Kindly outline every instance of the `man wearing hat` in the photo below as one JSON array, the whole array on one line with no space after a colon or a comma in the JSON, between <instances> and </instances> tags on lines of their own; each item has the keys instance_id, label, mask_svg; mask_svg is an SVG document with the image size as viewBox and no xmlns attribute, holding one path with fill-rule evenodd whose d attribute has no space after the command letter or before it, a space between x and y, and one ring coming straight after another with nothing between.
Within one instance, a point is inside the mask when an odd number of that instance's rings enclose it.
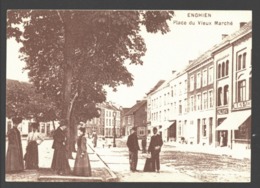
<instances>
[{"instance_id":1,"label":"man wearing hat","mask_svg":"<svg viewBox=\"0 0 260 188\"><path fill-rule=\"evenodd\" d=\"M130 170L133 172L138 171L136 170L138 159L138 150L140 150L138 143L138 140L136 131L136 127L134 127L131 129L131 133L128 137L127 142L127 146L129 150L129 158L130 166Z\"/></svg>"}]
</instances>

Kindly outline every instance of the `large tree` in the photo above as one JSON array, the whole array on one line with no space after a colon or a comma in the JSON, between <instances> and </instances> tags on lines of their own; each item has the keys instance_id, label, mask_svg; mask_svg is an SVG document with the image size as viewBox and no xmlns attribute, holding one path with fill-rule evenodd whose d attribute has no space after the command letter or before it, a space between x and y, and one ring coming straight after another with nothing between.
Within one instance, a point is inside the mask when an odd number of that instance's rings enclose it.
<instances>
[{"instance_id":1,"label":"large tree","mask_svg":"<svg viewBox=\"0 0 260 188\"><path fill-rule=\"evenodd\" d=\"M29 71L29 76L30 80L43 95L55 102L61 111L60 118L67 120L69 128L69 138L71 145L74 135L75 125L81 118L90 119L98 115L98 110L95 106L96 103L100 103L106 100L106 92L103 88L104 84L116 89L119 84L125 84L129 86L133 85L133 76L128 71L125 65L126 60L132 64L143 64L141 57L145 55L146 47L143 37L141 35L141 28L144 26L148 32L155 33L160 31L163 35L169 31L167 21L171 19L173 15L173 11L96 11L70 10L9 10L7 16L7 37L13 37L24 46L20 49L21 55L21 59L26 62L26 67Z\"/></svg>"}]
</instances>

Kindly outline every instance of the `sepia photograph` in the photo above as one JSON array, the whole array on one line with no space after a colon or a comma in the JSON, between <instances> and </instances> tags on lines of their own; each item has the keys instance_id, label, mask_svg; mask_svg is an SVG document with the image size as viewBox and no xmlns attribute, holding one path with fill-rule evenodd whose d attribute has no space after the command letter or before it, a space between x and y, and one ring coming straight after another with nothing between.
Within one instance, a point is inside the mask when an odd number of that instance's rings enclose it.
<instances>
[{"instance_id":1,"label":"sepia photograph","mask_svg":"<svg viewBox=\"0 0 260 188\"><path fill-rule=\"evenodd\" d=\"M251 183L251 136L252 132L251 117L252 95L252 10L170 10L66 9L9 9L6 13L6 93L5 126L5 182L166 182L211 183Z\"/></svg>"}]
</instances>

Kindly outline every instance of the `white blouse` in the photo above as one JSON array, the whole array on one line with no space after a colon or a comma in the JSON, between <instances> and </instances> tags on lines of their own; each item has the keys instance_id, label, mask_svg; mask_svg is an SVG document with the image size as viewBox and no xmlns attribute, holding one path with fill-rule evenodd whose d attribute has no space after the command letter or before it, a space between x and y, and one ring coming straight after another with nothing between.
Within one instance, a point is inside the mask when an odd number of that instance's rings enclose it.
<instances>
[{"instance_id":1,"label":"white blouse","mask_svg":"<svg viewBox=\"0 0 260 188\"><path fill-rule=\"evenodd\" d=\"M39 132L30 132L28 135L28 139L27 137L28 143L31 141L35 141L39 144L41 144L44 140L44 139Z\"/></svg>"}]
</instances>

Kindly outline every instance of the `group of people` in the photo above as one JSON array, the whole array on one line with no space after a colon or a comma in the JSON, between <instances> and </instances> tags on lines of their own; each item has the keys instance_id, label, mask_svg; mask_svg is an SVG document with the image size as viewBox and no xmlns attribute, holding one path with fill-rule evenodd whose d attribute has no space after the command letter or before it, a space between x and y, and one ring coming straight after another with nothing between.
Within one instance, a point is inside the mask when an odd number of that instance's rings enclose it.
<instances>
[{"instance_id":1,"label":"group of people","mask_svg":"<svg viewBox=\"0 0 260 188\"><path fill-rule=\"evenodd\" d=\"M22 118L18 117L12 118L13 126L7 133L8 141L8 145L6 157L6 173L15 173L23 171L25 169L38 169L38 145L42 143L44 139L43 138L38 131L39 123L35 122L31 123L32 131L28 134L26 152L24 156L23 155L22 145L20 132L17 127L22 122ZM61 121L60 125L54 132L52 149L53 147L54 151L51 167L57 174L62 175L66 175L71 174L71 169L69 164L67 146L67 138L65 130L67 126L66 121ZM87 140L85 135L86 131L84 127L80 127L78 131L77 148L77 152L73 172L74 175L81 176L91 176L91 168L89 159L87 151Z\"/></svg>"},{"instance_id":2,"label":"group of people","mask_svg":"<svg viewBox=\"0 0 260 188\"><path fill-rule=\"evenodd\" d=\"M153 134L154 134L151 138L151 140L148 149L148 154L151 156L147 158L143 171L148 172L155 172L155 170L158 174L160 171L160 163L159 156L163 142L160 134L158 134L158 131L156 127L154 127L153 130ZM136 127L133 127L131 130L131 134L128 136L127 143L126 143L129 150L129 154L130 170L133 172L137 171L138 153L138 152L140 149L138 142L138 139L136 131ZM147 143L143 144L145 142L142 142L142 145L144 145Z\"/></svg>"}]
</instances>

